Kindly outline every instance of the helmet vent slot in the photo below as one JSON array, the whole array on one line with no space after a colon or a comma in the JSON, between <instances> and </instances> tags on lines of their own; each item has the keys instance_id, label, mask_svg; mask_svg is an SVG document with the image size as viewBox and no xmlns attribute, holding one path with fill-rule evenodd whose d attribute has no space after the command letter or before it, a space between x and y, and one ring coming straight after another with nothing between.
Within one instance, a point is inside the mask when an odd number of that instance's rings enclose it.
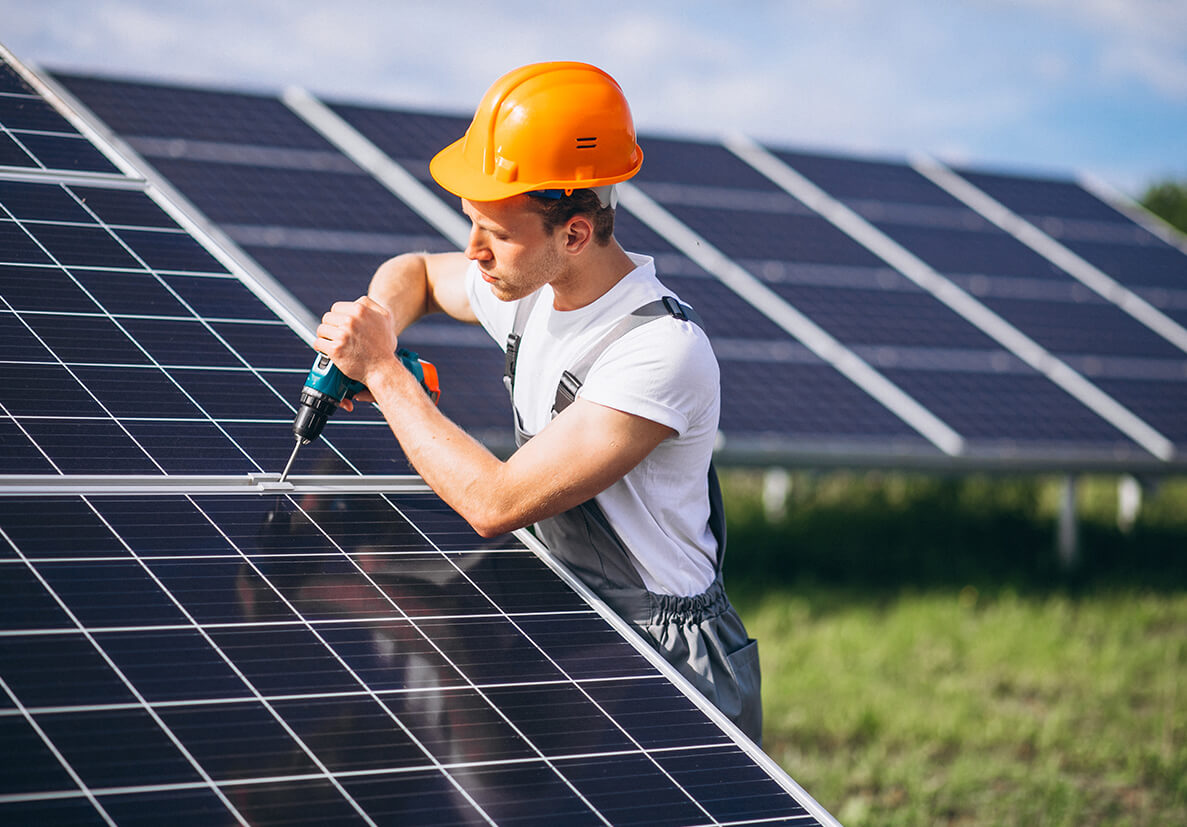
<instances>
[{"instance_id":1,"label":"helmet vent slot","mask_svg":"<svg viewBox=\"0 0 1187 827\"><path fill-rule=\"evenodd\" d=\"M597 136L592 137L580 137L576 138L576 149L591 149L596 148L597 142Z\"/></svg>"}]
</instances>

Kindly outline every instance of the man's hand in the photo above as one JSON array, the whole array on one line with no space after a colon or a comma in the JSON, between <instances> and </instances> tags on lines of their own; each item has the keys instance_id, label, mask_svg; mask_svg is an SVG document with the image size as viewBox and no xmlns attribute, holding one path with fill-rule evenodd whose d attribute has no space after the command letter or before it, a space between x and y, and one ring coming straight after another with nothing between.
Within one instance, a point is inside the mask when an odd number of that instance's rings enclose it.
<instances>
[{"instance_id":1,"label":"man's hand","mask_svg":"<svg viewBox=\"0 0 1187 827\"><path fill-rule=\"evenodd\" d=\"M316 332L315 349L328 356L345 375L369 385L368 377L399 362L396 356L397 338L389 311L373 299L365 296L353 302L336 302L324 316Z\"/></svg>"}]
</instances>

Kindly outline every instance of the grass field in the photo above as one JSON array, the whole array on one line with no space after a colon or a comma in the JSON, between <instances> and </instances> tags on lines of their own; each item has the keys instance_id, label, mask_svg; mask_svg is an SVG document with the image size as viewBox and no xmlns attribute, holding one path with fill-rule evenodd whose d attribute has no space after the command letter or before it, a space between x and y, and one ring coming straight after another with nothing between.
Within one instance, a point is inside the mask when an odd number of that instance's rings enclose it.
<instances>
[{"instance_id":1,"label":"grass field","mask_svg":"<svg viewBox=\"0 0 1187 827\"><path fill-rule=\"evenodd\" d=\"M1175 485L1162 492L1128 534L1115 528L1105 498L1084 515L1085 563L1074 573L1055 567L1047 485L974 497L959 483L920 482L914 492L870 496L868 480L822 499L819 489L775 521L756 516L752 493L736 482L727 485L731 514L730 566L726 583L752 634L760 640L763 671L766 751L847 827L874 825L1187 825L1187 589L1180 557L1187 557L1187 509L1162 501L1183 496ZM872 558L865 574L829 566L829 548L812 546L828 535L841 545L848 567L860 566L860 551ZM980 540L954 548L971 525ZM1150 547L1150 560L1127 559Z\"/></svg>"}]
</instances>

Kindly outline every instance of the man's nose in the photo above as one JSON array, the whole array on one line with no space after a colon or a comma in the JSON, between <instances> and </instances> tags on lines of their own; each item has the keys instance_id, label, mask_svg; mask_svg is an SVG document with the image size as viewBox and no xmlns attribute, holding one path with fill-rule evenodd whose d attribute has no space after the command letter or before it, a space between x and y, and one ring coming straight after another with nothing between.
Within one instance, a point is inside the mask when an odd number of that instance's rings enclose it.
<instances>
[{"instance_id":1,"label":"man's nose","mask_svg":"<svg viewBox=\"0 0 1187 827\"><path fill-rule=\"evenodd\" d=\"M480 261L488 260L492 257L489 249L478 235L477 233L472 233L469 238L467 246L464 252L467 257L471 260Z\"/></svg>"}]
</instances>

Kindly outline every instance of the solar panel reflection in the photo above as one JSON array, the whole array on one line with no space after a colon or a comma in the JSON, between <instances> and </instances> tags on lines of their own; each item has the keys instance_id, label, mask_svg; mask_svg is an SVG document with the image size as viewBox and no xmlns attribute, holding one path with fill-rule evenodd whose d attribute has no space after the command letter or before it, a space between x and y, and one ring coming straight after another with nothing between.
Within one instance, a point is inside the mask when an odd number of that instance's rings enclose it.
<instances>
[{"instance_id":1,"label":"solar panel reflection","mask_svg":"<svg viewBox=\"0 0 1187 827\"><path fill-rule=\"evenodd\" d=\"M0 713L6 736L0 819L85 801L109 815L151 798L156 813L213 800L252 824L317 813L417 820L432 803L434 823L593 820L616 824L711 824L763 818L775 823L816 823L790 796L532 553L508 536L485 542L426 495L170 496L128 498L94 496L0 497L0 530L8 546L0 562L0 582L20 586L19 611L0 614L0 646L5 704Z\"/></svg>"}]
</instances>

